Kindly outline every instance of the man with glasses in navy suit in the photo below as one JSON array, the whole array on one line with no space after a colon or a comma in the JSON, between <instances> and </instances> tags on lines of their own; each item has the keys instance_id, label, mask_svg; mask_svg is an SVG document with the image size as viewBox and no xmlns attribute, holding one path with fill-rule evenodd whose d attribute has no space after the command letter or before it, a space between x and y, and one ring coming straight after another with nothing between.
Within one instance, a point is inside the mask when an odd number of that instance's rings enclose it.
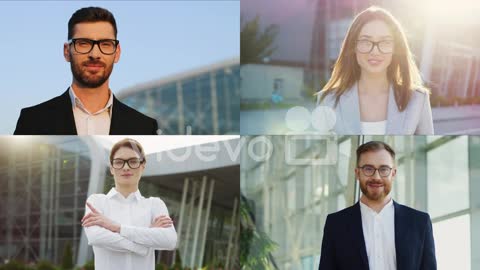
<instances>
[{"instance_id":1,"label":"man with glasses in navy suit","mask_svg":"<svg viewBox=\"0 0 480 270\"><path fill-rule=\"evenodd\" d=\"M73 77L71 86L61 95L38 105L22 109L14 134L21 135L156 135L158 130L157 121L127 106L116 99L109 87L109 78L112 72L114 64L120 60L121 49L117 35L117 28L115 19L112 13L105 9L97 7L90 7L77 10L68 21L68 40L64 45L64 58L70 64Z\"/></svg>"},{"instance_id":2,"label":"man with glasses in navy suit","mask_svg":"<svg viewBox=\"0 0 480 270\"><path fill-rule=\"evenodd\" d=\"M359 202L352 206L328 216L325 224L320 261L319 270L352 270L437 270L431 219L428 214L397 203L390 196L392 184L397 172L395 165L395 152L389 145L378 141L371 141L360 146L357 150L357 166L355 170L355 174L359 182L362 195Z\"/></svg>"}]
</instances>

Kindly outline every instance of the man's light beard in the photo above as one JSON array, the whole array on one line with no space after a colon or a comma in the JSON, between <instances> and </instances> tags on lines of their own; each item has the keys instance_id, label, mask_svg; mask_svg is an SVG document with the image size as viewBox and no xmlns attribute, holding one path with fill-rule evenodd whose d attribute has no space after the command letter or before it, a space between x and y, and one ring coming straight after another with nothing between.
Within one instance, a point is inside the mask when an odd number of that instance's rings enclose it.
<instances>
[{"instance_id":1,"label":"man's light beard","mask_svg":"<svg viewBox=\"0 0 480 270\"><path fill-rule=\"evenodd\" d=\"M373 201L377 201L387 197L390 191L384 183L383 186L383 191L376 194L369 192L367 183L366 181L363 185L360 181L360 188L362 192L362 194L366 196L369 199Z\"/></svg>"}]
</instances>

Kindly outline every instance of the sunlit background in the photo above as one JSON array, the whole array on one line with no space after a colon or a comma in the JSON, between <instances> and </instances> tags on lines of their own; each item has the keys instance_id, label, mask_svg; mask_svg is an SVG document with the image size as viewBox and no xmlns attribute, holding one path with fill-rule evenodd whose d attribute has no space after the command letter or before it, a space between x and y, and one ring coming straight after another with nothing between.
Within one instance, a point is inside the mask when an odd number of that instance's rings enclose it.
<instances>
[{"instance_id":1,"label":"sunlit background","mask_svg":"<svg viewBox=\"0 0 480 270\"><path fill-rule=\"evenodd\" d=\"M361 193L354 174L356 158L355 151L360 144L372 140L381 140L392 146L396 152L396 164L398 169L391 193L394 200L400 203L428 213L432 219L437 261L439 270L471 270L480 269L480 201L477 195L480 191L480 137L472 136L395 136L354 136L334 137L304 136L250 136L245 143L251 149L243 148L241 163L241 193L245 203L249 205L256 230L266 233L269 239L278 245L270 251L268 259L272 269L300 269L309 270L318 268L325 221L327 215L352 205L357 202ZM252 250L265 249L267 245L257 245ZM251 257L259 256L253 253Z\"/></svg>"},{"instance_id":2,"label":"sunlit background","mask_svg":"<svg viewBox=\"0 0 480 270\"><path fill-rule=\"evenodd\" d=\"M480 16L480 2L471 0L420 1L410 0L397 1L393 0L303 0L296 1L280 0L257 1L253 0L242 0L242 31L241 105L241 134L248 134L283 134L288 131L283 118L288 108L294 105L302 105L312 110L314 106L313 94L324 86L328 79L349 26L359 12L372 5L380 6L390 11L400 22L405 29L408 40L425 83L432 90L431 103L433 110L434 125L436 134L480 134ZM258 28L253 28L256 16ZM282 96L280 102L274 94Z\"/></svg>"},{"instance_id":3,"label":"sunlit background","mask_svg":"<svg viewBox=\"0 0 480 270\"><path fill-rule=\"evenodd\" d=\"M30 265L45 261L49 264L60 265L67 258L77 267L92 264L93 256L92 247L87 244L87 239L80 222L85 212L85 201L91 194L108 192L115 184L109 170L109 153L113 144L126 137L115 136L0 136L0 209L0 265L14 260ZM220 269L238 269L239 235L238 207L239 203L239 136L134 136L146 150L146 166L138 188L144 197L156 196L161 198L166 204L175 226L179 240L175 251L156 251L156 263L165 267L179 269L190 269L204 267L213 267Z\"/></svg>"}]
</instances>

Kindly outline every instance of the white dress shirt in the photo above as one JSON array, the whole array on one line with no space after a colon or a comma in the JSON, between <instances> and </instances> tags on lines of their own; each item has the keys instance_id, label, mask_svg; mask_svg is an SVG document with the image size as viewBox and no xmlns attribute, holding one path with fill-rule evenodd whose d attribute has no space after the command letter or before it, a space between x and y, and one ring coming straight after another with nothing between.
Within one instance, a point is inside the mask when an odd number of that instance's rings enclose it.
<instances>
[{"instance_id":1,"label":"white dress shirt","mask_svg":"<svg viewBox=\"0 0 480 270\"><path fill-rule=\"evenodd\" d=\"M106 195L102 194L92 194L87 200L95 209L111 220L121 225L120 233L115 233L109 230L99 226L84 227L86 235L88 239L88 244L93 246L95 266L95 269L106 270L155 270L155 265L154 250L172 250L176 248L177 237L175 229L173 226L166 228L149 228L155 218L161 215L168 215L168 211L164 202L160 199L156 197L144 198L138 190L130 195L126 198L113 187ZM86 214L92 212L86 205Z\"/></svg>"},{"instance_id":2,"label":"white dress shirt","mask_svg":"<svg viewBox=\"0 0 480 270\"><path fill-rule=\"evenodd\" d=\"M386 126L387 122L385 119L384 121L370 122L361 122L361 126L362 134L369 135L385 135L386 133Z\"/></svg>"},{"instance_id":3,"label":"white dress shirt","mask_svg":"<svg viewBox=\"0 0 480 270\"><path fill-rule=\"evenodd\" d=\"M113 95L110 90L110 96L108 101L104 108L94 113L89 112L85 107L81 101L75 94L71 86L69 89L69 93L71 101L77 133L79 135L109 135L111 119L111 114L113 103Z\"/></svg>"},{"instance_id":4,"label":"white dress shirt","mask_svg":"<svg viewBox=\"0 0 480 270\"><path fill-rule=\"evenodd\" d=\"M394 225L394 210L393 201L391 198L390 201L379 213L376 212L360 201L360 206L363 232L368 260L370 270L396 270L395 230Z\"/></svg>"}]
</instances>

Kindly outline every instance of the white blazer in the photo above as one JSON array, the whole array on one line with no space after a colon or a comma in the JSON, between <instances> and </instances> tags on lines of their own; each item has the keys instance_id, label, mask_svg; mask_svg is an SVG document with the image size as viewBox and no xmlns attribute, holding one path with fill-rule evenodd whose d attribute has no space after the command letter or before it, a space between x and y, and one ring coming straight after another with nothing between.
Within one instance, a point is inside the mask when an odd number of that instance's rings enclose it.
<instances>
[{"instance_id":1,"label":"white blazer","mask_svg":"<svg viewBox=\"0 0 480 270\"><path fill-rule=\"evenodd\" d=\"M396 104L392 85L390 86L389 93L387 113L386 135L433 135L434 133L431 107L430 105L429 94L421 90L414 91L406 108L403 112L400 112ZM335 123L332 131L340 135L357 135L362 134L361 127L358 90L357 83L355 85L340 96L338 104L334 108L335 100L335 95L331 94L327 95L320 105L320 98L323 92L319 92L317 98L317 106L326 106L332 109L335 113Z\"/></svg>"}]
</instances>

